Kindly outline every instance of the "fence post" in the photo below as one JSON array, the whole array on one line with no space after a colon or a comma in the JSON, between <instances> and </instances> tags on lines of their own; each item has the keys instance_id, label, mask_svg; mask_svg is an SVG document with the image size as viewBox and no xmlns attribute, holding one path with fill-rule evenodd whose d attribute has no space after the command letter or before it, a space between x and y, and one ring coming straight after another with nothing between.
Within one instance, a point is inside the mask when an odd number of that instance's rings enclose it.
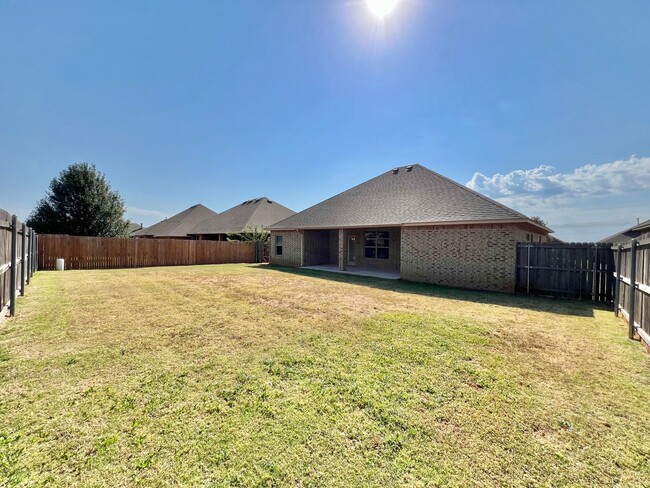
<instances>
[{"instance_id":1,"label":"fence post","mask_svg":"<svg viewBox=\"0 0 650 488\"><path fill-rule=\"evenodd\" d=\"M590 261L593 267L592 274L592 301L597 301L599 284L597 277L598 261L598 244L594 244L594 259Z\"/></svg>"},{"instance_id":2,"label":"fence post","mask_svg":"<svg viewBox=\"0 0 650 488\"><path fill-rule=\"evenodd\" d=\"M25 269L26 261L26 225L24 222L22 225L22 234L21 239L22 243L21 254L21 282L20 295L23 296L25 295L26 273L26 267Z\"/></svg>"},{"instance_id":3,"label":"fence post","mask_svg":"<svg viewBox=\"0 0 650 488\"><path fill-rule=\"evenodd\" d=\"M530 261L531 247L530 243L527 247L527 295L530 295Z\"/></svg>"},{"instance_id":4,"label":"fence post","mask_svg":"<svg viewBox=\"0 0 650 488\"><path fill-rule=\"evenodd\" d=\"M630 275L630 291L629 314L629 338L634 340L635 331L635 327L634 323L635 313L636 289L636 262L637 240L632 238L631 243L631 253L630 260L631 264Z\"/></svg>"},{"instance_id":5,"label":"fence post","mask_svg":"<svg viewBox=\"0 0 650 488\"><path fill-rule=\"evenodd\" d=\"M26 282L28 285L30 282L31 275L32 253L32 233L30 228L28 228L27 251L28 259L27 257Z\"/></svg>"},{"instance_id":6,"label":"fence post","mask_svg":"<svg viewBox=\"0 0 650 488\"><path fill-rule=\"evenodd\" d=\"M622 273L621 264L622 266L622 245L619 244L617 248L617 252L616 271L617 275L615 285L615 299L614 297L615 313L616 317L620 316L619 315L620 307L620 289L622 281L621 279Z\"/></svg>"},{"instance_id":7,"label":"fence post","mask_svg":"<svg viewBox=\"0 0 650 488\"><path fill-rule=\"evenodd\" d=\"M33 276L35 267L36 252L35 247L35 240L36 234L35 232L32 228L30 231L30 236L31 246L30 251L32 255L32 259L30 261L31 266L30 267L30 275Z\"/></svg>"},{"instance_id":8,"label":"fence post","mask_svg":"<svg viewBox=\"0 0 650 488\"><path fill-rule=\"evenodd\" d=\"M29 277L33 276L34 258L34 242L35 232L30 227L30 265L28 270L29 276Z\"/></svg>"},{"instance_id":9,"label":"fence post","mask_svg":"<svg viewBox=\"0 0 650 488\"><path fill-rule=\"evenodd\" d=\"M13 214L11 224L11 258L10 281L10 315L15 316L16 289L17 269L16 271L17 261L17 216Z\"/></svg>"},{"instance_id":10,"label":"fence post","mask_svg":"<svg viewBox=\"0 0 650 488\"><path fill-rule=\"evenodd\" d=\"M36 259L34 263L34 272L38 271L39 267L40 252L39 251L39 240L40 238L38 233L36 233L35 242L35 253Z\"/></svg>"}]
</instances>

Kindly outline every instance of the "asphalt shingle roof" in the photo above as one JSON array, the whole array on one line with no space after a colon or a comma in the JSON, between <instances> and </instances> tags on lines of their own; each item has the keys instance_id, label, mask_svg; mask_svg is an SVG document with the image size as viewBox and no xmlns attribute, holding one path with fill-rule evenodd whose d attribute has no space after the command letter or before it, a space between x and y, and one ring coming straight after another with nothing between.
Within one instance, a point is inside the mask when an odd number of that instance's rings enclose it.
<instances>
[{"instance_id":1,"label":"asphalt shingle roof","mask_svg":"<svg viewBox=\"0 0 650 488\"><path fill-rule=\"evenodd\" d=\"M632 230L642 232L646 232L650 231L650 219L645 221L644 221L632 228Z\"/></svg>"},{"instance_id":2,"label":"asphalt shingle roof","mask_svg":"<svg viewBox=\"0 0 650 488\"><path fill-rule=\"evenodd\" d=\"M608 243L619 244L624 243L642 235L650 232L650 219L645 221L612 235L600 240L599 243Z\"/></svg>"},{"instance_id":3,"label":"asphalt shingle roof","mask_svg":"<svg viewBox=\"0 0 650 488\"><path fill-rule=\"evenodd\" d=\"M143 229L143 227L141 224L132 222L130 222L129 221L127 230L129 234L131 234L135 232Z\"/></svg>"},{"instance_id":4,"label":"asphalt shingle roof","mask_svg":"<svg viewBox=\"0 0 650 488\"><path fill-rule=\"evenodd\" d=\"M188 234L194 235L240 233L245 230L255 227L259 229L268 227L272 224L291 216L296 213L292 210L283 206L274 201L270 200L266 197L261 197L252 200L248 200L225 211L217 215L211 217L197 224Z\"/></svg>"},{"instance_id":5,"label":"asphalt shingle roof","mask_svg":"<svg viewBox=\"0 0 650 488\"><path fill-rule=\"evenodd\" d=\"M496 220L519 221L529 222L528 217L466 187L420 165L399 167L343 192L271 226L271 229L328 228L366 226L380 226L425 223L453 223Z\"/></svg>"},{"instance_id":6,"label":"asphalt shingle roof","mask_svg":"<svg viewBox=\"0 0 650 488\"><path fill-rule=\"evenodd\" d=\"M139 231L134 232L131 236L138 237L187 237L189 231L191 230L200 222L216 215L217 213L201 204L197 204L175 215Z\"/></svg>"}]
</instances>

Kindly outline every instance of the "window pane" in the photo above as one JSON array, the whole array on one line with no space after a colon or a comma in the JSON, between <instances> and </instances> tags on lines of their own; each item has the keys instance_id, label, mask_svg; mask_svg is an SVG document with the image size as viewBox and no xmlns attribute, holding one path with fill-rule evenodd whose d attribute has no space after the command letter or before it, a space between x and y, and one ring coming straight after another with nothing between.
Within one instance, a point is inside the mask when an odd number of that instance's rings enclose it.
<instances>
[{"instance_id":1,"label":"window pane","mask_svg":"<svg viewBox=\"0 0 650 488\"><path fill-rule=\"evenodd\" d=\"M389 240L387 239L378 239L377 242L377 246L380 247L389 247Z\"/></svg>"},{"instance_id":2,"label":"window pane","mask_svg":"<svg viewBox=\"0 0 650 488\"><path fill-rule=\"evenodd\" d=\"M388 259L389 257L389 249L387 248L378 248L377 251L377 258L380 259Z\"/></svg>"},{"instance_id":3,"label":"window pane","mask_svg":"<svg viewBox=\"0 0 650 488\"><path fill-rule=\"evenodd\" d=\"M283 247L281 246L276 246L276 255L282 255L283 253Z\"/></svg>"},{"instance_id":4,"label":"window pane","mask_svg":"<svg viewBox=\"0 0 650 488\"><path fill-rule=\"evenodd\" d=\"M375 247L376 245L376 241L374 238L368 239L370 238L366 238L365 242L365 246L368 247Z\"/></svg>"},{"instance_id":5,"label":"window pane","mask_svg":"<svg viewBox=\"0 0 650 488\"><path fill-rule=\"evenodd\" d=\"M277 245L281 246L283 243L283 236L279 235L277 235L276 238L276 245Z\"/></svg>"},{"instance_id":6,"label":"window pane","mask_svg":"<svg viewBox=\"0 0 650 488\"><path fill-rule=\"evenodd\" d=\"M365 257L368 258L375 258L376 256L376 249L373 247L366 247L365 250Z\"/></svg>"},{"instance_id":7,"label":"window pane","mask_svg":"<svg viewBox=\"0 0 650 488\"><path fill-rule=\"evenodd\" d=\"M377 232L377 237L380 238L388 239L389 237L389 232L383 231L385 232Z\"/></svg>"}]
</instances>

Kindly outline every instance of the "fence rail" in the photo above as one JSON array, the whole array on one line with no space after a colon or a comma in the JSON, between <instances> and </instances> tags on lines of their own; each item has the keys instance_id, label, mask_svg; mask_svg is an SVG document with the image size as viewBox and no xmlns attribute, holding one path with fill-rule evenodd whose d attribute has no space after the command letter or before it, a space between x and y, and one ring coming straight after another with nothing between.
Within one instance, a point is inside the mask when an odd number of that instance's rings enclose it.
<instances>
[{"instance_id":1,"label":"fence rail","mask_svg":"<svg viewBox=\"0 0 650 488\"><path fill-rule=\"evenodd\" d=\"M38 239L37 233L19 221L15 215L11 215L4 210L0 209L0 322L8 315L15 316L16 295L25 295L26 287L37 268L37 248L36 243Z\"/></svg>"},{"instance_id":2,"label":"fence rail","mask_svg":"<svg viewBox=\"0 0 650 488\"><path fill-rule=\"evenodd\" d=\"M203 241L165 239L139 239L88 237L43 234L39 236L39 270L54 270L58 258L64 259L66 270L131 268L157 266L167 266L257 262L257 245L253 242Z\"/></svg>"},{"instance_id":3,"label":"fence rail","mask_svg":"<svg viewBox=\"0 0 650 488\"><path fill-rule=\"evenodd\" d=\"M612 302L614 294L614 271L615 263L610 244L582 243L517 243L516 291L531 294L549 295L559 297L586 299L597 301Z\"/></svg>"},{"instance_id":4,"label":"fence rail","mask_svg":"<svg viewBox=\"0 0 650 488\"><path fill-rule=\"evenodd\" d=\"M650 234L638 239L632 239L628 244L616 246L612 248L616 256L617 269L616 278L615 311L617 316L621 314L628 321L629 333L630 338L640 337L650 348Z\"/></svg>"}]
</instances>

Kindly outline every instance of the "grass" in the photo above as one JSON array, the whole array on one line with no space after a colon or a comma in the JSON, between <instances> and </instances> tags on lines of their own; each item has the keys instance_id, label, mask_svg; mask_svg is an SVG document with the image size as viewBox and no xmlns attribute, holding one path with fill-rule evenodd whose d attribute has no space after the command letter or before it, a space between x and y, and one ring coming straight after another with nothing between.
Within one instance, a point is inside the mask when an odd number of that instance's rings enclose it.
<instances>
[{"instance_id":1,"label":"grass","mask_svg":"<svg viewBox=\"0 0 650 488\"><path fill-rule=\"evenodd\" d=\"M18 305L18 316L0 325L0 484L11 486L116 486L120 485L315 486L423 485L472 486L645 485L650 479L650 358L637 343L627 340L625 325L609 311L584 303L464 291L413 284L244 265L137 269L133 270L39 272Z\"/></svg>"}]
</instances>

